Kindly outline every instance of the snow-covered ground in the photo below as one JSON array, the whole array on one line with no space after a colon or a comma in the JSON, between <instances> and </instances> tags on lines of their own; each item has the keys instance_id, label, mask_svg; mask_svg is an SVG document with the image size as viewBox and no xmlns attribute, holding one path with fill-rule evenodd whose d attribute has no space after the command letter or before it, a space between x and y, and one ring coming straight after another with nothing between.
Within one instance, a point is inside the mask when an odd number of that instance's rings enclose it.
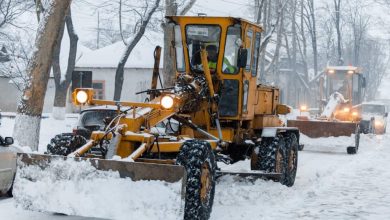
<instances>
[{"instance_id":1,"label":"snow-covered ground","mask_svg":"<svg viewBox=\"0 0 390 220\"><path fill-rule=\"evenodd\" d=\"M390 171L389 167L390 155L390 133L380 136L362 135L360 149L358 155L347 155L345 147L352 143L351 138L334 138L312 139L303 136L301 142L305 145L305 149L299 155L299 166L295 185L289 188L274 182L261 180L252 181L230 176L222 177L218 182L211 219L390 219ZM126 192L118 191L116 197L102 204L104 208L118 210L113 216L102 216L120 219L136 218L145 219L167 219L167 210L159 210L153 213L145 213L150 216L139 216L140 206L126 206ZM87 219L82 217L57 215L45 213L26 211L19 207L15 208L15 198L0 198L0 219ZM56 133L70 131L77 119L71 118L61 122L49 118L42 121L40 150L44 152L45 146ZM12 135L12 119L3 118L0 134L5 135ZM98 194L105 191L90 191L92 198L88 202L95 200L100 203ZM249 161L244 161L233 166L237 169L249 168ZM150 206L162 203L158 198L149 195L151 201ZM103 210L96 210L96 213L108 213ZM124 186L115 186L114 188L122 189ZM136 217L133 213L138 213ZM98 207L102 207L101 203Z\"/></svg>"}]
</instances>

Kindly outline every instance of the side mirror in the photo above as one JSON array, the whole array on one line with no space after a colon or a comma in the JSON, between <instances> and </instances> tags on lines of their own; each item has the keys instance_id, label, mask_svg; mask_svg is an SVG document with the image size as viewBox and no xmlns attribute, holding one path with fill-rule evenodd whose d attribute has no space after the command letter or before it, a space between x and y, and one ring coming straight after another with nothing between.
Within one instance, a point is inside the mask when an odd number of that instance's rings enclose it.
<instances>
[{"instance_id":1,"label":"side mirror","mask_svg":"<svg viewBox=\"0 0 390 220\"><path fill-rule=\"evenodd\" d=\"M12 145L14 143L14 139L11 137L5 137L4 142L5 145Z\"/></svg>"},{"instance_id":2,"label":"side mirror","mask_svg":"<svg viewBox=\"0 0 390 220\"><path fill-rule=\"evenodd\" d=\"M247 59L248 53L247 49L241 48L240 48L238 52L238 56L237 65L239 68L245 68L247 63Z\"/></svg>"},{"instance_id":3,"label":"side mirror","mask_svg":"<svg viewBox=\"0 0 390 220\"><path fill-rule=\"evenodd\" d=\"M387 111L384 115L384 117L388 117L388 113Z\"/></svg>"}]
</instances>

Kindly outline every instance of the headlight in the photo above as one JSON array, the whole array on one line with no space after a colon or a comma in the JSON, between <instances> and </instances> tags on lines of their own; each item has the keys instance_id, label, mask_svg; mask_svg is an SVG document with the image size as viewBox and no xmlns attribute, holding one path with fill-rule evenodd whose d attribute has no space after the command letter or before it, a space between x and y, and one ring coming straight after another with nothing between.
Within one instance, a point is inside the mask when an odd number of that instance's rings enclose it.
<instances>
[{"instance_id":1,"label":"headlight","mask_svg":"<svg viewBox=\"0 0 390 220\"><path fill-rule=\"evenodd\" d=\"M378 120L375 120L375 127L379 127L383 126L383 122Z\"/></svg>"},{"instance_id":2,"label":"headlight","mask_svg":"<svg viewBox=\"0 0 390 220\"><path fill-rule=\"evenodd\" d=\"M76 96L77 102L81 104L85 104L88 100L88 95L86 91L81 90L77 92Z\"/></svg>"},{"instance_id":3,"label":"headlight","mask_svg":"<svg viewBox=\"0 0 390 220\"><path fill-rule=\"evenodd\" d=\"M358 112L352 112L352 116L356 116L354 117L358 116Z\"/></svg>"},{"instance_id":4,"label":"headlight","mask_svg":"<svg viewBox=\"0 0 390 220\"><path fill-rule=\"evenodd\" d=\"M167 95L165 97L164 95L161 99L161 106L166 109L168 109L172 108L174 103L174 99L171 96Z\"/></svg>"},{"instance_id":5,"label":"headlight","mask_svg":"<svg viewBox=\"0 0 390 220\"><path fill-rule=\"evenodd\" d=\"M300 105L300 111L307 111L307 106L306 105L302 105L301 107Z\"/></svg>"},{"instance_id":6,"label":"headlight","mask_svg":"<svg viewBox=\"0 0 390 220\"><path fill-rule=\"evenodd\" d=\"M80 105L91 104L92 101L93 103L93 98L94 92L92 88L77 88L73 91L72 96L73 103L77 106Z\"/></svg>"},{"instance_id":7,"label":"headlight","mask_svg":"<svg viewBox=\"0 0 390 220\"><path fill-rule=\"evenodd\" d=\"M350 108L346 107L343 109L344 113L346 113L350 112Z\"/></svg>"},{"instance_id":8,"label":"headlight","mask_svg":"<svg viewBox=\"0 0 390 220\"><path fill-rule=\"evenodd\" d=\"M328 69L328 74L334 74L335 72L335 70L333 69Z\"/></svg>"}]
</instances>

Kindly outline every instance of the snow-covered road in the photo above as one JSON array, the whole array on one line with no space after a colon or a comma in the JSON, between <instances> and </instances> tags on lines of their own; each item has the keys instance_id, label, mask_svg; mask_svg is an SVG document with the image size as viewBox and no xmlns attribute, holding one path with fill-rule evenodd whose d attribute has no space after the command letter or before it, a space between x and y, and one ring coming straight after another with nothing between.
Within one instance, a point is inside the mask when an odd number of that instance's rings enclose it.
<instances>
[{"instance_id":1,"label":"snow-covered road","mask_svg":"<svg viewBox=\"0 0 390 220\"><path fill-rule=\"evenodd\" d=\"M222 177L217 186L213 210L211 219L390 219L390 133L381 136L361 135L361 146L358 155L347 155L344 147L351 143L351 138L335 138L313 139L303 137L302 141L305 145L305 150L299 153L299 166L295 186L288 188L274 182L261 180L251 181L229 176ZM86 219L81 217L60 216L51 214L26 211L14 207L14 198L0 198L0 219ZM42 126L47 128L41 131L41 143L47 143L54 132L70 130L71 125L74 121L63 122L53 130L53 122L48 119L43 121ZM6 127L13 128L3 120L3 125L0 129L0 133L9 132ZM245 161L234 166L239 169L249 167L249 162ZM123 213L124 218L131 217L131 212Z\"/></svg>"},{"instance_id":2,"label":"snow-covered road","mask_svg":"<svg viewBox=\"0 0 390 220\"><path fill-rule=\"evenodd\" d=\"M346 155L344 146L335 147L335 138L328 138L319 140L304 138L303 142L306 143L305 150L299 153L299 167L296 181L294 186L289 188L273 183L259 180L254 183L234 181L232 177L226 177L218 185L214 208L212 215L213 219L242 219L246 218L253 219L390 219L390 168L389 164L390 158L390 134L382 136L362 136L362 144L358 155ZM348 142L347 138L338 139L342 142Z\"/></svg>"}]
</instances>

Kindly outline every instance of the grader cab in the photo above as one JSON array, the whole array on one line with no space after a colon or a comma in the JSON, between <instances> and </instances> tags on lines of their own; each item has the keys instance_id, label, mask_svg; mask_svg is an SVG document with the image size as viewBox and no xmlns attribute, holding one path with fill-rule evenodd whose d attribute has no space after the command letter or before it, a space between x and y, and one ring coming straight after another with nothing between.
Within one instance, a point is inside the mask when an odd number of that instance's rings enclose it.
<instances>
[{"instance_id":1,"label":"grader cab","mask_svg":"<svg viewBox=\"0 0 390 220\"><path fill-rule=\"evenodd\" d=\"M118 171L122 177L129 177L134 181L143 179L173 182L183 181L185 204L184 219L207 219L210 215L214 197L215 181L218 176L229 174L273 179L287 186L294 185L297 168L299 137L298 129L284 126L278 115L290 113L291 108L279 103L279 88L257 84L258 73L258 59L260 51L261 27L243 19L228 17L193 17L171 16L169 26L174 33L171 51L175 61L175 79L174 86L170 88L157 88L158 66L160 49L156 48L155 69L151 89L144 91L150 95L150 101L145 103L99 100L93 98L93 90L86 88L76 89L73 93L73 99L76 105L118 105L118 115L107 122L105 131L94 131L85 145L79 147L69 155L60 155L82 160L88 159L97 169ZM44 169L57 157L51 155L21 154L19 167L24 168L35 164ZM217 161L229 164L250 158L250 166L246 172L235 172L227 170L220 170L217 166ZM91 154L91 148L100 149L101 155ZM167 132L154 128L163 126Z\"/></svg>"}]
</instances>

